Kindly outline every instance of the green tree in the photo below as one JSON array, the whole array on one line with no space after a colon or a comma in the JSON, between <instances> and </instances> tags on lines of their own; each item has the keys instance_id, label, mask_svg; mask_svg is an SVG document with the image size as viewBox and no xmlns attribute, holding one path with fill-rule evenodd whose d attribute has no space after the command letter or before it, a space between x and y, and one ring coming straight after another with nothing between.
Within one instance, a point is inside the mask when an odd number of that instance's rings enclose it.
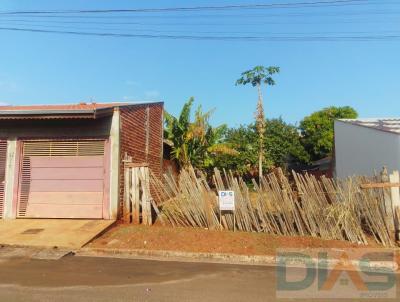
<instances>
[{"instance_id":1,"label":"green tree","mask_svg":"<svg viewBox=\"0 0 400 302\"><path fill-rule=\"evenodd\" d=\"M281 118L273 119L267 120L266 127L266 132L265 143L267 163L267 168L278 167L284 168L291 167L301 164L309 163L310 159L309 155L302 145L300 140L300 136L296 126L286 123Z\"/></svg>"},{"instance_id":2,"label":"green tree","mask_svg":"<svg viewBox=\"0 0 400 302\"><path fill-rule=\"evenodd\" d=\"M344 118L357 118L358 114L356 110L349 106L337 107L332 106L313 113L309 116L305 117L300 123L299 129L300 129L302 138L301 141L304 147L310 155L312 160L318 160L330 155L332 153L334 141L334 120Z\"/></svg>"},{"instance_id":3,"label":"green tree","mask_svg":"<svg viewBox=\"0 0 400 302\"><path fill-rule=\"evenodd\" d=\"M172 158L176 160L180 167L185 167L192 165L197 168L207 168L214 164L213 156L217 154L228 154L233 155L237 152L222 142L223 135L226 129L226 125L221 125L217 127L213 127L208 123L213 111L203 112L201 106L198 106L194 113L194 121L191 120L191 110L193 105L194 99L190 98L184 105L178 118L165 111L165 118L164 139L167 140L172 149Z\"/></svg>"},{"instance_id":4,"label":"green tree","mask_svg":"<svg viewBox=\"0 0 400 302\"><path fill-rule=\"evenodd\" d=\"M309 162L309 156L301 144L298 129L294 126L286 123L280 118L278 119L265 120L266 134L263 141L265 147L263 156L265 168L270 169L276 167L286 168L295 165ZM227 155L221 155L217 156L215 163L217 167L231 170L241 175L253 177L257 174L258 157L258 136L255 124L235 128L227 129L224 142L232 148L238 151L238 155L234 157Z\"/></svg>"},{"instance_id":5,"label":"green tree","mask_svg":"<svg viewBox=\"0 0 400 302\"><path fill-rule=\"evenodd\" d=\"M271 75L273 75L280 72L280 68L275 66L271 66L267 67L263 66L257 66L252 69L246 71L242 73L240 78L236 81L236 85L245 85L250 84L254 87L257 87L258 95L257 109L255 115L256 126L258 137L258 164L259 178L261 179L263 171L264 141L264 136L266 127L264 110L263 106L263 102L262 85L271 86L275 85L275 82Z\"/></svg>"},{"instance_id":6,"label":"green tree","mask_svg":"<svg viewBox=\"0 0 400 302\"><path fill-rule=\"evenodd\" d=\"M253 177L257 174L258 152L258 138L254 124L249 126L243 125L237 128L230 128L226 130L224 142L239 153L235 157L228 154L221 154L215 157L215 164L217 168L230 170L237 174L245 176Z\"/></svg>"}]
</instances>

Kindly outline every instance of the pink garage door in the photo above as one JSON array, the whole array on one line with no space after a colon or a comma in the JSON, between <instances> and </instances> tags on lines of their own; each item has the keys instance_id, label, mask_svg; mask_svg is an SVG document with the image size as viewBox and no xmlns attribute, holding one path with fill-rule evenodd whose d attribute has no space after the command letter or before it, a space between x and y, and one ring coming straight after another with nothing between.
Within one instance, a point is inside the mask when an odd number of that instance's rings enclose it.
<instances>
[{"instance_id":1,"label":"pink garage door","mask_svg":"<svg viewBox=\"0 0 400 302\"><path fill-rule=\"evenodd\" d=\"M23 151L18 208L18 216L29 218L103 218L103 209L105 181L104 154L104 141L55 141L23 142Z\"/></svg>"}]
</instances>

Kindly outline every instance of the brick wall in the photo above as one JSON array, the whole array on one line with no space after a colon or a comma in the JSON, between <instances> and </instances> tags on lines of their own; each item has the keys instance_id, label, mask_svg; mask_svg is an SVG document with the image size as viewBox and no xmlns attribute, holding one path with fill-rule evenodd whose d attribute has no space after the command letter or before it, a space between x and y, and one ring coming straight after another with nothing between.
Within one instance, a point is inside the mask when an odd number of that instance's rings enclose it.
<instances>
[{"instance_id":1,"label":"brick wall","mask_svg":"<svg viewBox=\"0 0 400 302\"><path fill-rule=\"evenodd\" d=\"M163 103L154 103L148 104L120 107L120 114L121 124L120 141L121 159L123 159L125 154L132 157L132 163L148 163L150 169L156 176L161 177L162 173L163 127ZM120 177L120 199L122 204L124 178L123 168L123 164L121 160Z\"/></svg>"}]
</instances>

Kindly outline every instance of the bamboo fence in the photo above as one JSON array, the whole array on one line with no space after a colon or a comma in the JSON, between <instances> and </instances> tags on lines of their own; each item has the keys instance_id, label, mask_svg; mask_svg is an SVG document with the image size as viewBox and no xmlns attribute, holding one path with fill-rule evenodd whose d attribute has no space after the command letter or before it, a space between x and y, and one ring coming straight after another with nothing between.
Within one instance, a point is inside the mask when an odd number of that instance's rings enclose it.
<instances>
[{"instance_id":1,"label":"bamboo fence","mask_svg":"<svg viewBox=\"0 0 400 302\"><path fill-rule=\"evenodd\" d=\"M280 169L275 173L264 176L259 183L253 182L253 189L249 187L240 177L236 177L231 173L215 169L210 182L206 175L191 168L181 171L179 177L165 175L162 181L153 176L149 178L150 182L157 195L158 205L160 209L159 218L173 226L199 227L213 229L235 230L249 232L264 232L270 234L290 236L311 236L325 239L346 240L354 243L367 244L371 238L383 246L395 246L394 234L391 230L390 222L399 217L399 211L387 213L385 205L385 195L383 189L362 189L361 184L371 181L363 177L354 177L343 180L336 180L325 178L318 179L310 175L293 173L291 182ZM221 216L221 225L217 193L218 190L233 190L235 194L235 212Z\"/></svg>"}]
</instances>

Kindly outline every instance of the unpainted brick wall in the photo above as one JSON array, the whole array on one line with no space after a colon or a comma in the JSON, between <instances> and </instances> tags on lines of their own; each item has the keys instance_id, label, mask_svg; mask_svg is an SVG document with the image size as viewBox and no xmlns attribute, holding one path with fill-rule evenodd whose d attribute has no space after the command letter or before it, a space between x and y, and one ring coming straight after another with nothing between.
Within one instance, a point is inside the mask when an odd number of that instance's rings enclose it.
<instances>
[{"instance_id":1,"label":"unpainted brick wall","mask_svg":"<svg viewBox=\"0 0 400 302\"><path fill-rule=\"evenodd\" d=\"M163 172L162 164L163 158L163 103L153 103L148 104L120 107L121 128L120 137L121 162L120 173L120 198L121 206L123 200L124 178L123 159L126 154L132 157L132 163L148 163L151 171L156 177L161 177Z\"/></svg>"}]
</instances>

